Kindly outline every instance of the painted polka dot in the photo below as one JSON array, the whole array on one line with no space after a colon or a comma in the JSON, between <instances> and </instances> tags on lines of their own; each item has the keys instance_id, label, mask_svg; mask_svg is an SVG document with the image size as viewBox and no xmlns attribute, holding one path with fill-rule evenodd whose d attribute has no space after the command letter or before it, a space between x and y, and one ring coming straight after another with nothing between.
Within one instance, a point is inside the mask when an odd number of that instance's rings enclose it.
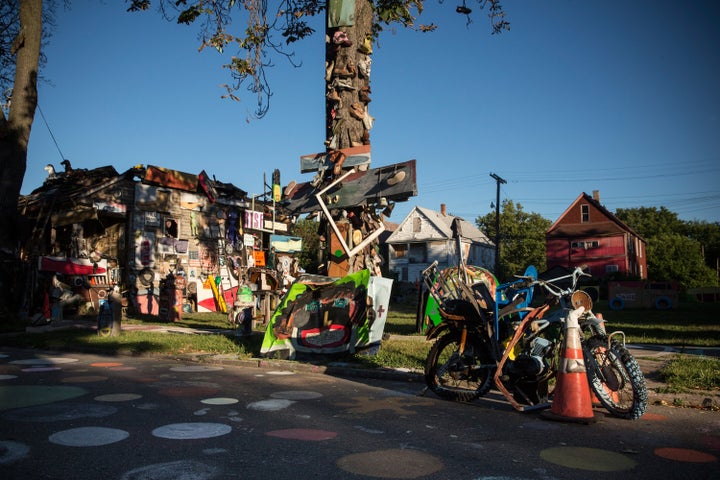
<instances>
[{"instance_id":1,"label":"painted polka dot","mask_svg":"<svg viewBox=\"0 0 720 480\"><path fill-rule=\"evenodd\" d=\"M74 386L42 386L12 385L2 385L0 388L0 410L6 410L17 408L46 404L78 397L87 393L87 390Z\"/></svg>"},{"instance_id":2,"label":"painted polka dot","mask_svg":"<svg viewBox=\"0 0 720 480\"><path fill-rule=\"evenodd\" d=\"M8 358L9 356L10 355L0 353L0 358Z\"/></svg>"},{"instance_id":3,"label":"painted polka dot","mask_svg":"<svg viewBox=\"0 0 720 480\"><path fill-rule=\"evenodd\" d=\"M294 373L289 371L267 371L269 372L265 372L269 375L275 375L279 376L290 375L294 375Z\"/></svg>"},{"instance_id":4,"label":"painted polka dot","mask_svg":"<svg viewBox=\"0 0 720 480\"><path fill-rule=\"evenodd\" d=\"M247 405L247 408L251 410L262 411L278 411L286 408L295 403L294 401L285 399L274 399L270 400L264 400L251 403Z\"/></svg>"},{"instance_id":5,"label":"painted polka dot","mask_svg":"<svg viewBox=\"0 0 720 480\"><path fill-rule=\"evenodd\" d=\"M84 375L82 376L67 377L61 380L64 383L91 383L105 381L109 378L105 376L91 375Z\"/></svg>"},{"instance_id":6,"label":"painted polka dot","mask_svg":"<svg viewBox=\"0 0 720 480\"><path fill-rule=\"evenodd\" d=\"M43 367L39 366L37 367L33 367L22 369L21 370L22 372L31 373L57 371L62 369L59 367L49 366Z\"/></svg>"},{"instance_id":7,"label":"painted polka dot","mask_svg":"<svg viewBox=\"0 0 720 480\"><path fill-rule=\"evenodd\" d=\"M53 434L49 437L49 441L59 445L75 447L89 447L107 445L121 441L129 437L129 432L119 429L100 427L80 427L66 430Z\"/></svg>"},{"instance_id":8,"label":"painted polka dot","mask_svg":"<svg viewBox=\"0 0 720 480\"><path fill-rule=\"evenodd\" d=\"M621 454L605 450L592 448L580 447L556 447L543 450L539 453L542 459L551 463L571 468L590 471L607 472L611 472L627 470L634 468L637 464L635 461Z\"/></svg>"},{"instance_id":9,"label":"painted polka dot","mask_svg":"<svg viewBox=\"0 0 720 480\"><path fill-rule=\"evenodd\" d=\"M216 437L228 434L232 431L232 427L225 424L196 422L198 423L180 423L172 424L160 427L152 431L153 435L160 438L181 440L190 439L199 439Z\"/></svg>"},{"instance_id":10,"label":"painted polka dot","mask_svg":"<svg viewBox=\"0 0 720 480\"><path fill-rule=\"evenodd\" d=\"M336 437L338 433L323 430L311 429L286 429L282 430L278 430L270 431L265 434L268 436L288 439L310 441L320 441L332 439Z\"/></svg>"},{"instance_id":11,"label":"painted polka dot","mask_svg":"<svg viewBox=\"0 0 720 480\"><path fill-rule=\"evenodd\" d=\"M27 445L13 441L0 441L0 465L9 465L26 457L30 450L30 449Z\"/></svg>"},{"instance_id":12,"label":"painted polka dot","mask_svg":"<svg viewBox=\"0 0 720 480\"><path fill-rule=\"evenodd\" d=\"M320 398L324 395L318 392L308 391L283 391L281 392L276 392L271 394L271 398L276 398L292 400L308 400Z\"/></svg>"},{"instance_id":13,"label":"painted polka dot","mask_svg":"<svg viewBox=\"0 0 720 480\"><path fill-rule=\"evenodd\" d=\"M214 398L209 398L201 400L201 403L211 405L229 405L233 404L238 403L239 400L234 398L220 397L216 397Z\"/></svg>"},{"instance_id":14,"label":"painted polka dot","mask_svg":"<svg viewBox=\"0 0 720 480\"><path fill-rule=\"evenodd\" d=\"M658 448L654 450L655 454L660 457L680 462L695 463L708 463L717 462L718 458L713 455L695 450L682 448L671 448Z\"/></svg>"},{"instance_id":15,"label":"painted polka dot","mask_svg":"<svg viewBox=\"0 0 720 480\"><path fill-rule=\"evenodd\" d=\"M115 394L107 394L98 396L93 399L103 402L122 402L136 400L142 398L142 395L129 393L119 393Z\"/></svg>"},{"instance_id":16,"label":"painted polka dot","mask_svg":"<svg viewBox=\"0 0 720 480\"><path fill-rule=\"evenodd\" d=\"M170 368L171 371L180 372L198 372L219 371L225 368L218 366L194 365L188 366L178 366Z\"/></svg>"},{"instance_id":17,"label":"painted polka dot","mask_svg":"<svg viewBox=\"0 0 720 480\"><path fill-rule=\"evenodd\" d=\"M216 478L218 473L218 468L207 464L191 460L181 460L179 461L155 464L137 468L127 472L121 477L121 480L162 480L167 479L208 480L212 478Z\"/></svg>"},{"instance_id":18,"label":"painted polka dot","mask_svg":"<svg viewBox=\"0 0 720 480\"><path fill-rule=\"evenodd\" d=\"M668 419L668 417L664 415L652 413L645 413L641 418L642 420L653 421L664 421Z\"/></svg>"},{"instance_id":19,"label":"painted polka dot","mask_svg":"<svg viewBox=\"0 0 720 480\"><path fill-rule=\"evenodd\" d=\"M78 359L59 357L49 357L45 358L36 358L16 360L10 362L11 364L26 365L53 365L62 364L73 363L78 361Z\"/></svg>"},{"instance_id":20,"label":"painted polka dot","mask_svg":"<svg viewBox=\"0 0 720 480\"><path fill-rule=\"evenodd\" d=\"M118 362L97 362L95 363L91 363L90 366L93 367L102 368L119 367L123 365L122 363Z\"/></svg>"},{"instance_id":21,"label":"painted polka dot","mask_svg":"<svg viewBox=\"0 0 720 480\"><path fill-rule=\"evenodd\" d=\"M138 369L136 367L121 365L123 366L120 366L108 367L109 370L116 371L129 371Z\"/></svg>"},{"instance_id":22,"label":"painted polka dot","mask_svg":"<svg viewBox=\"0 0 720 480\"><path fill-rule=\"evenodd\" d=\"M367 452L348 455L341 458L336 462L337 466L343 470L355 474L381 478L404 479L412 479L430 475L441 470L444 466L441 460L437 457L420 451L408 449L391 449Z\"/></svg>"},{"instance_id":23,"label":"painted polka dot","mask_svg":"<svg viewBox=\"0 0 720 480\"><path fill-rule=\"evenodd\" d=\"M0 380L8 380L13 379L18 377L15 375L7 374L3 374L1 375L0 376Z\"/></svg>"}]
</instances>

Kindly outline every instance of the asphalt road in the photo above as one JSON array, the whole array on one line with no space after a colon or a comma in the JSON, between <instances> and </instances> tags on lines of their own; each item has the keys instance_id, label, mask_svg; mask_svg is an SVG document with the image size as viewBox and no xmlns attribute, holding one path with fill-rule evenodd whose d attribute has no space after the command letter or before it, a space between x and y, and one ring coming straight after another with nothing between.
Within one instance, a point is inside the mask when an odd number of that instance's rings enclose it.
<instances>
[{"instance_id":1,"label":"asphalt road","mask_svg":"<svg viewBox=\"0 0 720 480\"><path fill-rule=\"evenodd\" d=\"M393 479L613 479L625 476L641 479L691 478L695 480L720 478L720 412L651 405L647 413L638 421L615 419L596 409L596 422L589 425L546 420L539 412L519 413L494 394L467 405L440 400L416 382L353 378L276 368L273 364L250 366L199 363L163 358L104 357L95 355L5 349L0 352L0 476L9 479L146 479L281 479L285 478L348 479L380 478Z\"/></svg>"}]
</instances>

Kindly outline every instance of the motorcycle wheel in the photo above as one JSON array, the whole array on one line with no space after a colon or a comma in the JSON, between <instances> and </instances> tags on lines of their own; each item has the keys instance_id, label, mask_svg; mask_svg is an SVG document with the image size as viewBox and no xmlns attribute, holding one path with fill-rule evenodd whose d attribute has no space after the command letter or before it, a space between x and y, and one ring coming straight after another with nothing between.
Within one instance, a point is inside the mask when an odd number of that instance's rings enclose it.
<instances>
[{"instance_id":1,"label":"motorcycle wheel","mask_svg":"<svg viewBox=\"0 0 720 480\"><path fill-rule=\"evenodd\" d=\"M426 384L435 394L444 399L461 402L471 401L485 394L491 389L494 369L480 367L481 364L487 365L492 364L486 349L481 342L468 340L464 355L459 355L460 341L460 334L448 333L438 338L431 348L427 357L424 371Z\"/></svg>"},{"instance_id":2,"label":"motorcycle wheel","mask_svg":"<svg viewBox=\"0 0 720 480\"><path fill-rule=\"evenodd\" d=\"M588 379L591 389L601 404L614 416L626 419L638 419L646 412L648 398L647 386L639 365L629 351L620 343L612 341L608 347L607 337L594 336L588 339L584 348Z\"/></svg>"}]
</instances>

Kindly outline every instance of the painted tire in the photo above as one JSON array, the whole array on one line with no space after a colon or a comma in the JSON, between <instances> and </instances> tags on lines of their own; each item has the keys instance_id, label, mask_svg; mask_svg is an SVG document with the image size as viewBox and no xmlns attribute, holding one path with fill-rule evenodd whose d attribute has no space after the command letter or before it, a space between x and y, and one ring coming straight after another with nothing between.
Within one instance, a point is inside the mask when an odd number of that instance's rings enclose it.
<instances>
[{"instance_id":1,"label":"painted tire","mask_svg":"<svg viewBox=\"0 0 720 480\"><path fill-rule=\"evenodd\" d=\"M624 308L624 301L625 300L620 297L616 297L612 299L611 299L609 303L609 308L616 311L621 310Z\"/></svg>"},{"instance_id":2,"label":"painted tire","mask_svg":"<svg viewBox=\"0 0 720 480\"><path fill-rule=\"evenodd\" d=\"M661 297L657 297L654 303L655 308L659 310L666 310L672 308L672 301L669 297L663 296L659 296Z\"/></svg>"}]
</instances>

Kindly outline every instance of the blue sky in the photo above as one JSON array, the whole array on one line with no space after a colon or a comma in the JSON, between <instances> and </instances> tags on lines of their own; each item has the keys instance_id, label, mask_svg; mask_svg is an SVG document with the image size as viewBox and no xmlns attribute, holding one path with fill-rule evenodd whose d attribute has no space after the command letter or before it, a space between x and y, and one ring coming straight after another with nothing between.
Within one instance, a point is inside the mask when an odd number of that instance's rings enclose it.
<instances>
[{"instance_id":1,"label":"blue sky","mask_svg":"<svg viewBox=\"0 0 720 480\"><path fill-rule=\"evenodd\" d=\"M506 180L500 195L554 222L580 193L598 190L607 209L665 206L686 220L720 221L720 4L713 0L679 2L666 0L586 0L502 1L513 29L500 35L491 35L484 12L470 1L472 23L454 11L457 3L428 0L420 23L437 23L438 31L428 34L398 29L384 31L373 53L370 114L376 118L371 134L373 168L416 158L419 196L397 205L390 220L400 222L415 205L438 210L443 202L448 212L472 220L489 212L497 195L493 172ZM155 12L128 14L122 1L73 0L71 10L59 10L39 93L40 108L33 126L22 193L28 193L43 183L46 163L59 165L64 156L78 169L111 165L121 172L136 164L155 165L193 173L206 172L256 195L262 191L263 175L280 168L283 183L309 181L313 174L300 174L299 156L324 150L324 35L318 35L294 47L297 69L281 57L274 58L275 67L268 71L273 93L270 112L261 120L246 121L255 104L252 94L243 94L241 103L221 99L222 85L230 80L221 66L223 59L210 50L199 53L195 29L166 22Z\"/></svg>"}]
</instances>

